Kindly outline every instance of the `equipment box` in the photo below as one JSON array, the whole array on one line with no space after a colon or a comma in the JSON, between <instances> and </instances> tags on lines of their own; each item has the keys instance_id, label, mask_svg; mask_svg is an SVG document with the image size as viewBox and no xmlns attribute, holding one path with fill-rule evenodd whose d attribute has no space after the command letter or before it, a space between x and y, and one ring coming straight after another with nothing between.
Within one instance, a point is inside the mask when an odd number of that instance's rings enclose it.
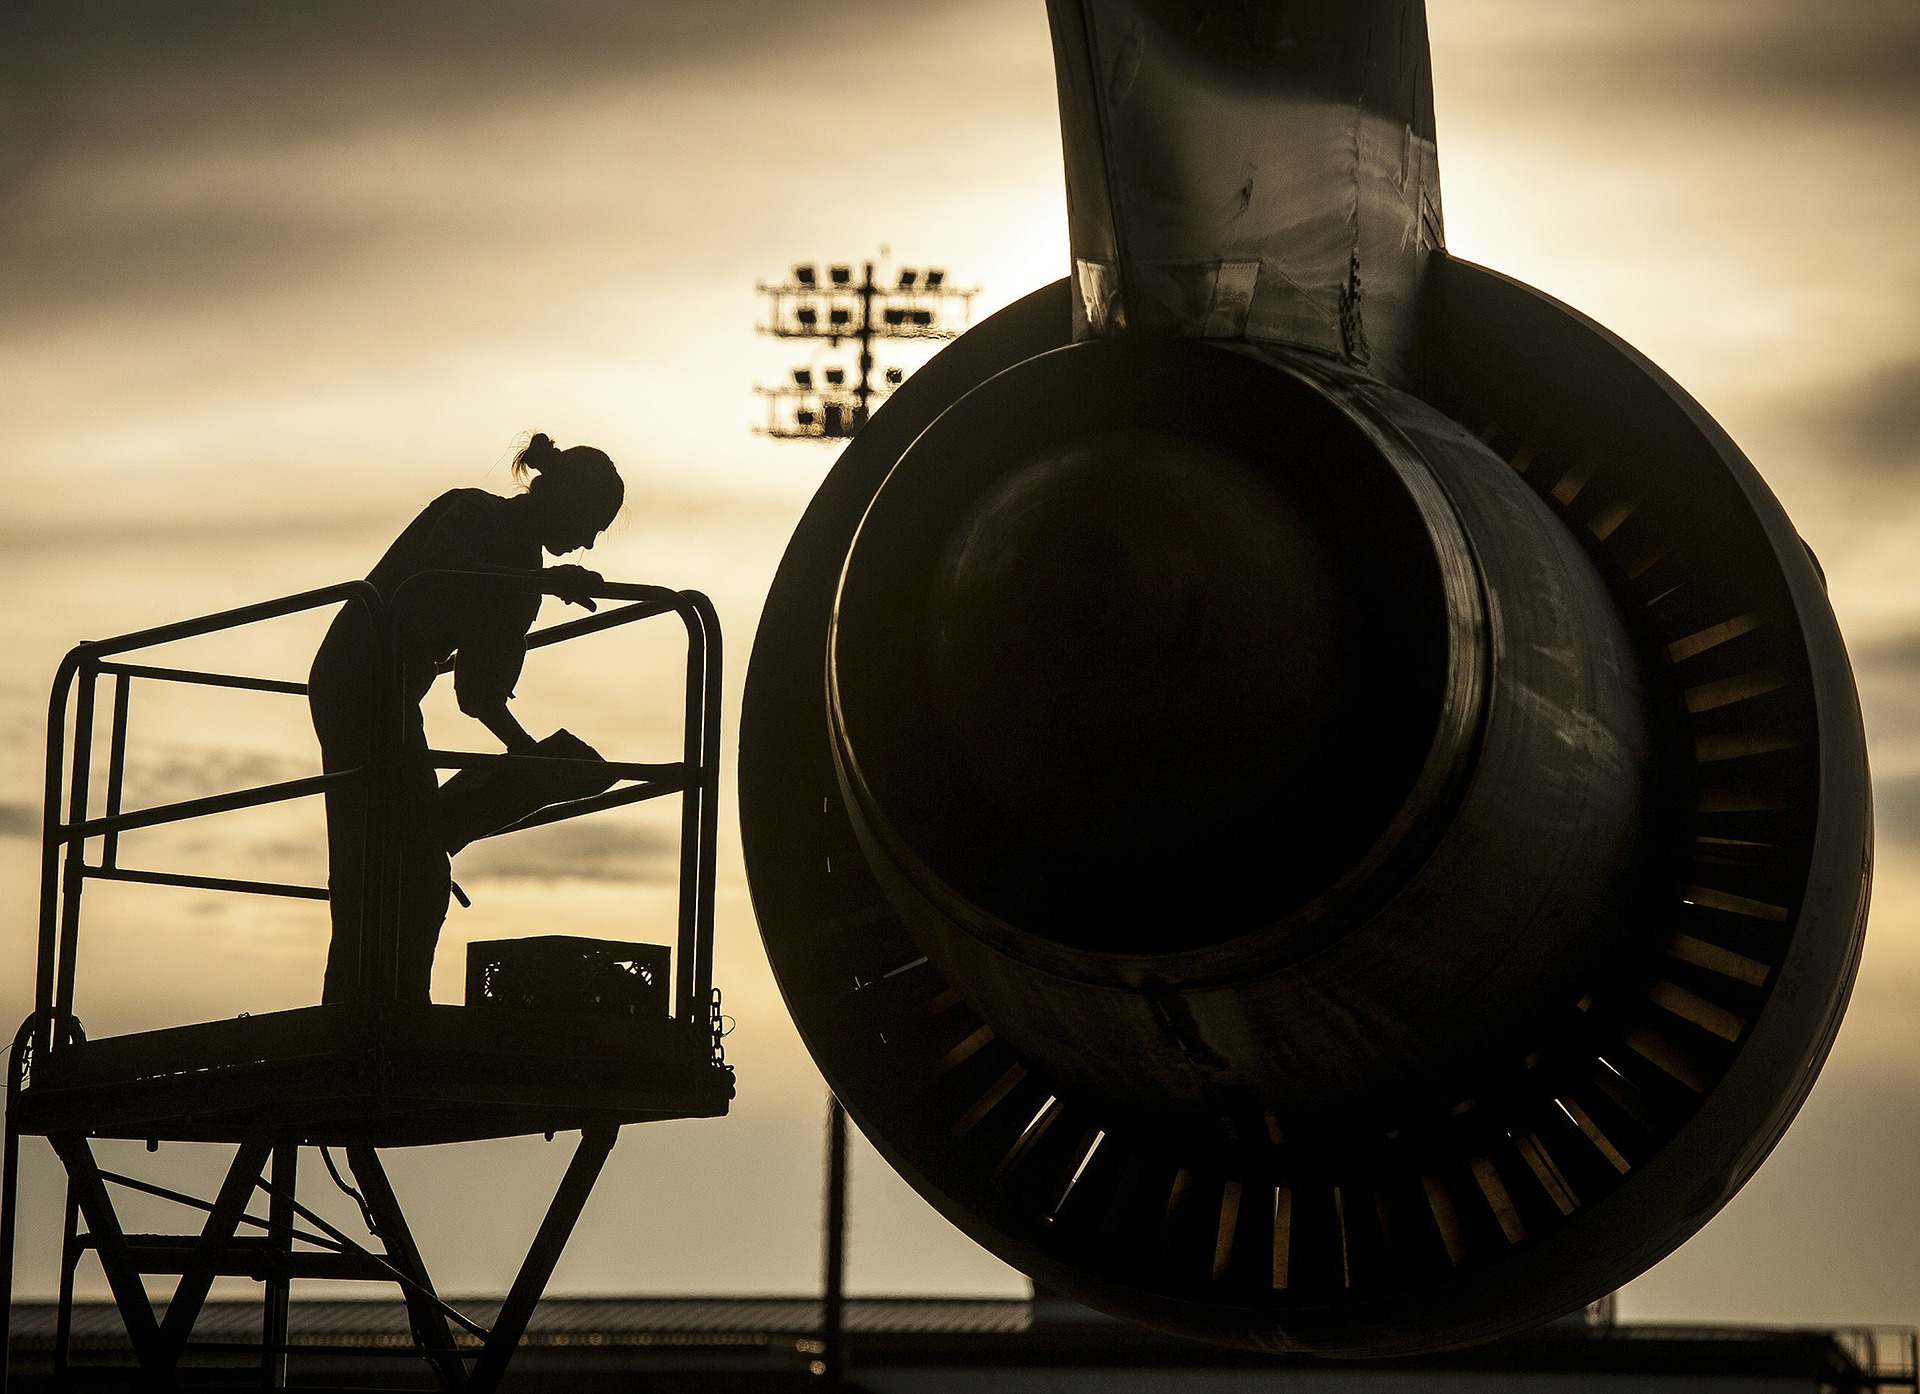
<instances>
[{"instance_id":1,"label":"equipment box","mask_svg":"<svg viewBox=\"0 0 1920 1394\"><path fill-rule=\"evenodd\" d=\"M665 946L562 936L540 936L518 939L472 942L467 949L466 1006L511 1008L557 1015L578 1013L664 1019L669 1011L670 950Z\"/></svg>"}]
</instances>

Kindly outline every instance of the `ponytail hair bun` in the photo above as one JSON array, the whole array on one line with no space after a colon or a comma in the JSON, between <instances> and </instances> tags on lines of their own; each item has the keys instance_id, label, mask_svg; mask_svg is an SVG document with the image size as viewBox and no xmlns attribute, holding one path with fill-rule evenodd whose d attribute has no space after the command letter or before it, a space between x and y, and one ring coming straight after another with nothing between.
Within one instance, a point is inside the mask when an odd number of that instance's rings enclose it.
<instances>
[{"instance_id":1,"label":"ponytail hair bun","mask_svg":"<svg viewBox=\"0 0 1920 1394\"><path fill-rule=\"evenodd\" d=\"M514 458L513 467L515 477L524 482L530 475L538 474L550 468L564 453L545 432L534 434L529 442Z\"/></svg>"},{"instance_id":2,"label":"ponytail hair bun","mask_svg":"<svg viewBox=\"0 0 1920 1394\"><path fill-rule=\"evenodd\" d=\"M588 501L595 509L604 510L608 519L618 512L624 498L624 484L610 458L602 450L589 446L558 447L549 435L543 432L534 434L526 446L518 452L513 461L513 474L531 493Z\"/></svg>"}]
</instances>

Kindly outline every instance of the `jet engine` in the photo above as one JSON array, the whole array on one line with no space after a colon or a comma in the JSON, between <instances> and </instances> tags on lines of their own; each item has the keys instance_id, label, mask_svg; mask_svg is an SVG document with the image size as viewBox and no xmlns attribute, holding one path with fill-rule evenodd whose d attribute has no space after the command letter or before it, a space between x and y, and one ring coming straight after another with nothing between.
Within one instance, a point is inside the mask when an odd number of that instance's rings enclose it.
<instances>
[{"instance_id":1,"label":"jet engine","mask_svg":"<svg viewBox=\"0 0 1920 1394\"><path fill-rule=\"evenodd\" d=\"M1640 1274L1701 1227L1757 1168L1804 1100L1838 1026L1862 943L1872 844L1863 735L1849 667L1815 561L1749 463L1694 401L1631 347L1559 302L1443 251L1424 9L1414 0L1050 0L1073 242L1070 274L971 329L904 385L846 449L801 522L772 588L749 669L739 759L743 829L756 915L791 1012L836 1094L886 1159L957 1226L1034 1279L1105 1311L1206 1340L1346 1355L1398 1354L1480 1341L1576 1309Z\"/></svg>"}]
</instances>

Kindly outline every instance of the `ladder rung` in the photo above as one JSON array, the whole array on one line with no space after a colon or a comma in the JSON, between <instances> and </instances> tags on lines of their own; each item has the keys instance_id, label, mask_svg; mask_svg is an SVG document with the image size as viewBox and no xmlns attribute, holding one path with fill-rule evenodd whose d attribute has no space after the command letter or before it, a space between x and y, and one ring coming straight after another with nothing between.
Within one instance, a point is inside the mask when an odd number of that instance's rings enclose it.
<instances>
[{"instance_id":1,"label":"ladder rung","mask_svg":"<svg viewBox=\"0 0 1920 1394\"><path fill-rule=\"evenodd\" d=\"M221 1390L259 1387L260 1375L258 1369L233 1368L230 1372L225 1370L184 1367L178 1371L175 1383L168 1386L177 1394L193 1394L197 1390ZM138 1387L140 1367L130 1359L125 1365L89 1365L71 1364L66 1368L70 1379L111 1381L115 1387L130 1389ZM321 1386L302 1383L297 1386L301 1394L419 1394L420 1386Z\"/></svg>"},{"instance_id":2,"label":"ladder rung","mask_svg":"<svg viewBox=\"0 0 1920 1394\"><path fill-rule=\"evenodd\" d=\"M272 1346L273 1353L294 1356L310 1356L315 1355L378 1359L422 1359L424 1352L416 1345L386 1345L297 1343ZM249 1354L263 1354L266 1350L257 1342L192 1341L185 1346L188 1352ZM476 1343L459 1347L450 1354L461 1359L479 1359L483 1353L483 1347Z\"/></svg>"},{"instance_id":3,"label":"ladder rung","mask_svg":"<svg viewBox=\"0 0 1920 1394\"><path fill-rule=\"evenodd\" d=\"M216 1244L213 1270L216 1275L252 1278L257 1281L281 1275L297 1279L341 1279L369 1281L395 1281L394 1271L372 1255L295 1249L291 1254L264 1238L238 1237ZM199 1237L151 1234L128 1234L124 1238L138 1272L159 1275L181 1274L205 1261L207 1243ZM81 1236L82 1246L95 1247L91 1236Z\"/></svg>"}]
</instances>

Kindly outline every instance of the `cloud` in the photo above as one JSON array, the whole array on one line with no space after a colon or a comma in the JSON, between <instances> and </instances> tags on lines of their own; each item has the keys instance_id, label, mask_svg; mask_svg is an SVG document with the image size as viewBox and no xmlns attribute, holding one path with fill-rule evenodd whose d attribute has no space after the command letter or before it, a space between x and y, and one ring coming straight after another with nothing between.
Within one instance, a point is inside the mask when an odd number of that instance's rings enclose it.
<instances>
[{"instance_id":1,"label":"cloud","mask_svg":"<svg viewBox=\"0 0 1920 1394\"><path fill-rule=\"evenodd\" d=\"M39 807L17 802L0 802L0 838L38 839L42 830L41 813Z\"/></svg>"},{"instance_id":2,"label":"cloud","mask_svg":"<svg viewBox=\"0 0 1920 1394\"><path fill-rule=\"evenodd\" d=\"M675 875L676 839L655 829L608 822L573 822L534 829L477 844L455 858L455 878L551 881L566 879L621 884L662 883Z\"/></svg>"},{"instance_id":3,"label":"cloud","mask_svg":"<svg viewBox=\"0 0 1920 1394\"><path fill-rule=\"evenodd\" d=\"M1859 0L1816 6L1772 0L1719 0L1705 5L1697 2L1680 12L1705 17L1696 41L1671 48L1646 76L1656 82L1663 76L1684 78L1702 97L1871 109L1897 108L1920 113L1920 10L1907 0Z\"/></svg>"},{"instance_id":4,"label":"cloud","mask_svg":"<svg viewBox=\"0 0 1920 1394\"><path fill-rule=\"evenodd\" d=\"M1920 115L1920 9L1906 0L1851 0L1814 7L1790 0L1596 0L1543 7L1525 0L1484 0L1435 17L1436 37L1457 39L1456 62L1505 68L1555 94L1555 105L1602 93L1606 101L1656 107L1764 106L1773 111L1808 107Z\"/></svg>"},{"instance_id":5,"label":"cloud","mask_svg":"<svg viewBox=\"0 0 1920 1394\"><path fill-rule=\"evenodd\" d=\"M33 267L33 275L8 277L8 321L56 333L75 305L122 318L279 296L288 288L353 287L397 245L429 249L450 224L498 234L540 223L551 246L622 235L600 225L646 197L633 178L743 138L728 128L786 84L857 67L879 44L948 24L961 0L915 5L908 16L881 0L632 4L614 0L561 0L536 6L493 0L266 6L234 0L188 0L163 12L125 0L73 10L37 5L8 8L0 28L0 230L0 258ZM656 103L667 109L600 133L608 148L583 151L575 113L614 103ZM498 266L465 278L468 300L497 302ZM598 207L565 184L586 157L600 186ZM426 281L462 280L463 266L442 256ZM296 341L313 329L282 307ZM780 132L767 121L765 151L775 152ZM385 294L411 299L409 278Z\"/></svg>"},{"instance_id":6,"label":"cloud","mask_svg":"<svg viewBox=\"0 0 1920 1394\"><path fill-rule=\"evenodd\" d=\"M1920 356L1882 366L1851 385L1829 395L1808 412L1809 424L1822 434L1835 461L1875 473L1920 473Z\"/></svg>"},{"instance_id":7,"label":"cloud","mask_svg":"<svg viewBox=\"0 0 1920 1394\"><path fill-rule=\"evenodd\" d=\"M896 33L909 23L893 0L731 0L720 6L697 0L549 0L535 7L509 0L331 0L325 5L260 5L248 0L184 0L161 11L136 0L112 0L78 9L31 3L9 7L0 34L12 56L4 72L22 113L34 116L7 136L10 146L44 151L138 136L149 146L185 138L222 145L295 146L349 132L542 104L600 86L641 84L692 68L788 57L798 66L851 63L851 49ZM914 5L915 26L972 8L961 0ZM43 99L56 91L70 100L50 107Z\"/></svg>"},{"instance_id":8,"label":"cloud","mask_svg":"<svg viewBox=\"0 0 1920 1394\"><path fill-rule=\"evenodd\" d=\"M273 752L156 743L129 755L124 784L126 808L140 809L243 790L317 774L316 760L301 760Z\"/></svg>"},{"instance_id":9,"label":"cloud","mask_svg":"<svg viewBox=\"0 0 1920 1394\"><path fill-rule=\"evenodd\" d=\"M1876 839L1909 847L1920 846L1920 775L1876 778L1873 785Z\"/></svg>"},{"instance_id":10,"label":"cloud","mask_svg":"<svg viewBox=\"0 0 1920 1394\"><path fill-rule=\"evenodd\" d=\"M1884 674L1890 677L1905 680L1920 677L1920 630L1884 636L1856 645L1851 652L1856 668Z\"/></svg>"},{"instance_id":11,"label":"cloud","mask_svg":"<svg viewBox=\"0 0 1920 1394\"><path fill-rule=\"evenodd\" d=\"M278 517L250 514L245 517L103 517L77 516L0 519L0 549L15 555L26 552L58 553L79 550L92 555L107 550L151 551L176 549L203 550L208 558L229 557L238 549L263 546L282 547L310 542L359 543L375 540L394 530L393 518L385 512L358 508L336 513L310 511Z\"/></svg>"}]
</instances>

